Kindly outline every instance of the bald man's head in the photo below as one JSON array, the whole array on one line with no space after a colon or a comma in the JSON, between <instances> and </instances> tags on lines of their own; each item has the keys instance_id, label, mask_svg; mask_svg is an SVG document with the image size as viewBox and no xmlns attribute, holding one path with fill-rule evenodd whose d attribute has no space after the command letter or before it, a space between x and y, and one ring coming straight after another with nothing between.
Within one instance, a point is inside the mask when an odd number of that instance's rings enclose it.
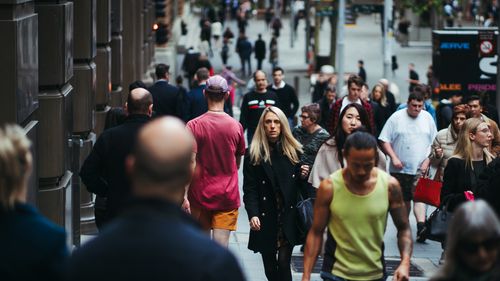
<instances>
[{"instance_id":1,"label":"bald man's head","mask_svg":"<svg viewBox=\"0 0 500 281\"><path fill-rule=\"evenodd\" d=\"M136 88L129 92L127 103L127 110L129 114L145 114L150 115L149 112L153 103L153 99L151 93L147 90L143 88Z\"/></svg>"},{"instance_id":2,"label":"bald man's head","mask_svg":"<svg viewBox=\"0 0 500 281\"><path fill-rule=\"evenodd\" d=\"M141 192L141 188L151 186L161 189L169 189L162 191L182 192L191 179L193 167L192 154L194 139L192 135L185 127L184 123L175 117L162 117L154 120L147 124L140 130L135 148L128 161L129 169L136 194Z\"/></svg>"}]
</instances>

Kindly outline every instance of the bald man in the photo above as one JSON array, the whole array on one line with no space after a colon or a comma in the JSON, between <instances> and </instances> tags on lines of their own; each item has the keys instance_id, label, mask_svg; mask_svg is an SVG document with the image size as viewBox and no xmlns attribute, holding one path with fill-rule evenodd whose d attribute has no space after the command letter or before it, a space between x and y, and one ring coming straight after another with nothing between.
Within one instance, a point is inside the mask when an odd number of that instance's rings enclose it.
<instances>
[{"instance_id":1,"label":"bald man","mask_svg":"<svg viewBox=\"0 0 500 281\"><path fill-rule=\"evenodd\" d=\"M152 113L153 103L152 95L145 88L136 88L129 93L125 108L127 116L123 124L105 131L100 135L91 152L85 161L80 172L80 176L83 182L86 186L89 192L94 193L102 197L107 197L107 207L101 220L97 222L97 226L101 231L103 225L115 217L126 201L130 194L130 183L125 173L125 158L132 151L138 131L145 123L149 121Z\"/></svg>"},{"instance_id":2,"label":"bald man","mask_svg":"<svg viewBox=\"0 0 500 281\"><path fill-rule=\"evenodd\" d=\"M173 117L162 117L151 122L140 130L135 148L126 161L127 172L131 178L133 199L122 214L100 235L75 252L70 262L68 280L120 280L124 281L133 280L205 281L226 280L236 281L245 280L235 259L229 252L207 237L188 214L180 208L183 201L185 186L190 182L194 172L195 161L192 153L194 142L194 138L181 121Z\"/></svg>"}]
</instances>

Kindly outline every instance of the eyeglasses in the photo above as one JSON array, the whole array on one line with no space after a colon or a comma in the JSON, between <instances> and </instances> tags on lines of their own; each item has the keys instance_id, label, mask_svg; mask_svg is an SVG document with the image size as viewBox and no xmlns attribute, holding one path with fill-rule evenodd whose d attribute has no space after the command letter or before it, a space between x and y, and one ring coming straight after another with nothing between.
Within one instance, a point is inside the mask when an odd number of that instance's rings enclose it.
<instances>
[{"instance_id":1,"label":"eyeglasses","mask_svg":"<svg viewBox=\"0 0 500 281\"><path fill-rule=\"evenodd\" d=\"M465 253L470 254L476 254L479 250L481 248L485 249L486 251L490 251L497 250L498 248L499 242L500 242L498 238L490 238L492 239L488 239L481 242L472 242L464 241L460 243L460 247Z\"/></svg>"},{"instance_id":2,"label":"eyeglasses","mask_svg":"<svg viewBox=\"0 0 500 281\"><path fill-rule=\"evenodd\" d=\"M298 116L302 119L306 119L311 118L309 116L303 115Z\"/></svg>"}]
</instances>

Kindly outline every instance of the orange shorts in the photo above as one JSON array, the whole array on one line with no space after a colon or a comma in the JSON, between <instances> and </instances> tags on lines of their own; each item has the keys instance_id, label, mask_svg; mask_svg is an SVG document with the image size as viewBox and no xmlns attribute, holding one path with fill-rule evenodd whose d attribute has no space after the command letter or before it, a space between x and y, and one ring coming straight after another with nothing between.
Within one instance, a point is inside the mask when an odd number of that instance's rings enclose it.
<instances>
[{"instance_id":1,"label":"orange shorts","mask_svg":"<svg viewBox=\"0 0 500 281\"><path fill-rule=\"evenodd\" d=\"M223 229L232 231L236 230L238 214L238 209L229 210L225 211L215 211L203 209L199 209L195 207L191 207L191 214L193 218L199 222L204 230L217 229Z\"/></svg>"}]
</instances>

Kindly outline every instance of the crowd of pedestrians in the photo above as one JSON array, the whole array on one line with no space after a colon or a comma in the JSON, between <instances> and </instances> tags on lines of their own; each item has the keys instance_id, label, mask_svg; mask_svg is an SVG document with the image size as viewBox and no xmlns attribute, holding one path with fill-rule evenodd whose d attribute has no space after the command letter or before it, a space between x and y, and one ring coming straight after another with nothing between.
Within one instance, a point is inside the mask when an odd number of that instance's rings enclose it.
<instances>
[{"instance_id":1,"label":"crowd of pedestrians","mask_svg":"<svg viewBox=\"0 0 500 281\"><path fill-rule=\"evenodd\" d=\"M409 98L398 106L385 78L369 88L362 59L358 62L359 74L347 78L345 95L336 91L336 75L322 73L311 93L313 103L300 106L296 90L284 80L285 70L278 66L276 38L272 39L268 51L260 34L254 46L245 35L247 11L243 7L235 12L240 28L235 50L241 58L243 75L252 75L253 88L243 96L241 103L235 101L235 86L247 84L227 66L217 75L207 59L220 44L223 61L227 61L227 44L234 36L228 28L223 33L221 22L209 16L200 22L201 36L207 47L204 54L189 50L182 65L190 85L183 89L181 76L172 85L168 65L158 64L155 70L156 82L148 88L139 81L132 84L123 110L111 110L106 130L100 135L79 174L87 189L104 200L98 217L100 234L69 256L63 230L49 222L26 203L26 188L33 162L29 142L19 127L10 125L0 128L0 273L9 280L26 275L22 280L46 279L55 280L137 280L145 276L152 280L245 280L240 267L232 254L227 250L231 232L236 230L241 205L238 172L243 157L243 200L250 227L248 249L261 255L265 275L269 281L292 281L291 259L294 246L304 244L304 281L309 280L318 255L324 256L321 277L325 280L386 280L383 241L389 214L396 228L401 261L393 274L395 280L408 280L413 244L408 215L413 211L417 222L416 242L425 242L428 233L426 204L413 201L417 182L423 175L442 182L441 205L454 214L447 238L442 241L444 265L432 280L498 280L500 268L500 224L497 216L500 212L500 133L493 112L477 95L470 95L463 102L461 93L444 98L435 109L430 97L430 87L421 84L410 63ZM315 199L313 223L307 235L299 226L297 204L303 198ZM267 53L273 68L269 75L261 69ZM258 69L252 73L251 55L254 51ZM240 107L239 121L233 118L233 107ZM15 255L20 247L30 255ZM276 21L269 20L273 29Z\"/></svg>"}]
</instances>

